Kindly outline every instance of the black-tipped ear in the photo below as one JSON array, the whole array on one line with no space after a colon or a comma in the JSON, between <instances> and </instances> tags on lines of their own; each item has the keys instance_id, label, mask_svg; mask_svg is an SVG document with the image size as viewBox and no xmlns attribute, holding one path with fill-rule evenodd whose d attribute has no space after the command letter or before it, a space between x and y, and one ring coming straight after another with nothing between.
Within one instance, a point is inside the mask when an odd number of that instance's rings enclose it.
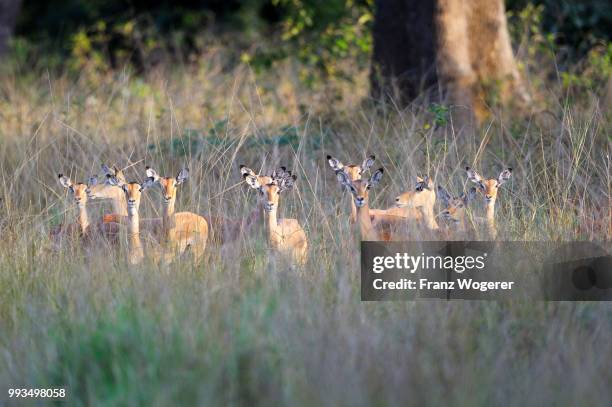
<instances>
[{"instance_id":1,"label":"black-tipped ear","mask_svg":"<svg viewBox=\"0 0 612 407\"><path fill-rule=\"evenodd\" d=\"M504 184L505 182L509 180L512 174L512 168L507 168L506 170L502 171L498 177L497 181L497 185L498 187Z\"/></svg>"},{"instance_id":2,"label":"black-tipped ear","mask_svg":"<svg viewBox=\"0 0 612 407\"><path fill-rule=\"evenodd\" d=\"M368 170L374 165L375 161L375 156L373 155L371 155L363 161L361 165L361 169L363 173L364 172Z\"/></svg>"},{"instance_id":3,"label":"black-tipped ear","mask_svg":"<svg viewBox=\"0 0 612 407\"><path fill-rule=\"evenodd\" d=\"M327 156L328 163L333 170L335 171L339 171L343 169L344 167L344 165L336 158L330 155Z\"/></svg>"},{"instance_id":4,"label":"black-tipped ear","mask_svg":"<svg viewBox=\"0 0 612 407\"><path fill-rule=\"evenodd\" d=\"M280 179L278 184L281 192L293 188L294 184L297 179L297 175L293 175Z\"/></svg>"},{"instance_id":5,"label":"black-tipped ear","mask_svg":"<svg viewBox=\"0 0 612 407\"><path fill-rule=\"evenodd\" d=\"M477 193L477 191L476 187L471 187L466 195L465 192L462 197L464 204L467 206L471 200L472 201L474 199Z\"/></svg>"},{"instance_id":6,"label":"black-tipped ear","mask_svg":"<svg viewBox=\"0 0 612 407\"><path fill-rule=\"evenodd\" d=\"M374 186L378 184L382 178L383 174L384 174L384 170L383 168L379 168L370 178L370 180L368 181L371 186Z\"/></svg>"},{"instance_id":7,"label":"black-tipped ear","mask_svg":"<svg viewBox=\"0 0 612 407\"><path fill-rule=\"evenodd\" d=\"M249 175L256 176L256 175L253 170L249 168L244 165L240 165L240 171L243 177L244 177L247 175Z\"/></svg>"},{"instance_id":8,"label":"black-tipped ear","mask_svg":"<svg viewBox=\"0 0 612 407\"><path fill-rule=\"evenodd\" d=\"M60 173L59 175L58 173L58 178L59 182L63 187L68 188L72 188L72 182L69 177L67 177Z\"/></svg>"},{"instance_id":9,"label":"black-tipped ear","mask_svg":"<svg viewBox=\"0 0 612 407\"><path fill-rule=\"evenodd\" d=\"M449 202L452 198L450 194L446 189L439 185L437 188L437 196L440 200L444 206L447 206Z\"/></svg>"},{"instance_id":10,"label":"black-tipped ear","mask_svg":"<svg viewBox=\"0 0 612 407\"><path fill-rule=\"evenodd\" d=\"M467 175L469 180L475 183L479 183L483 181L483 180L482 176L471 168L470 167L466 167L466 169Z\"/></svg>"},{"instance_id":11,"label":"black-tipped ear","mask_svg":"<svg viewBox=\"0 0 612 407\"><path fill-rule=\"evenodd\" d=\"M188 179L189 175L189 169L186 167L179 172L176 178L176 184L179 185L186 181Z\"/></svg>"}]
</instances>

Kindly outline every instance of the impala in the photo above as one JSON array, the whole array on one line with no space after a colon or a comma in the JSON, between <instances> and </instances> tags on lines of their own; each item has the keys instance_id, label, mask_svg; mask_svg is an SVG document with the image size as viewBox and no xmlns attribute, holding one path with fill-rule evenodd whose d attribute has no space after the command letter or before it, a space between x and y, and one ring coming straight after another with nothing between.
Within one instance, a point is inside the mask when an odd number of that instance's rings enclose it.
<instances>
[{"instance_id":1,"label":"impala","mask_svg":"<svg viewBox=\"0 0 612 407\"><path fill-rule=\"evenodd\" d=\"M117 222L121 222L121 217L127 217L128 212L123 190L115 185L111 185L109 181L110 178L114 178L119 182L126 183L126 180L122 170L115 168L117 167L110 168L104 164L102 166L102 170L105 176L105 183L98 183L97 177L90 177L90 187L88 191L88 199L99 199L110 200L113 210L113 215L104 217L107 222L113 216Z\"/></svg>"},{"instance_id":2,"label":"impala","mask_svg":"<svg viewBox=\"0 0 612 407\"><path fill-rule=\"evenodd\" d=\"M96 185L95 180L90 180L91 184L79 183L75 183L68 177L59 173L58 178L60 184L71 192L74 198L78 211L76 223L71 223L52 231L52 235L57 236L80 236L89 240L96 235L103 235L112 240L116 239L118 231L116 225L106 224L102 222L90 222L87 210L88 194L89 188Z\"/></svg>"},{"instance_id":3,"label":"impala","mask_svg":"<svg viewBox=\"0 0 612 407\"><path fill-rule=\"evenodd\" d=\"M399 208L405 208L416 209L420 211L422 220L425 224L426 228L430 230L438 230L439 228L434 215L434 207L436 199L436 192L433 190L434 186L432 180L427 176L423 178L417 176L417 182L414 189L401 194L395 199L396 205Z\"/></svg>"},{"instance_id":4,"label":"impala","mask_svg":"<svg viewBox=\"0 0 612 407\"><path fill-rule=\"evenodd\" d=\"M123 179L117 178L108 174L107 178L110 185L117 187L123 192L128 214L127 219L128 253L128 262L133 265L141 263L144 257L144 250L140 234L140 224L139 209L143 190L153 185L152 179L147 179L144 183L132 182L128 183ZM162 255L160 247L147 249L156 262Z\"/></svg>"},{"instance_id":5,"label":"impala","mask_svg":"<svg viewBox=\"0 0 612 407\"><path fill-rule=\"evenodd\" d=\"M509 180L512 174L512 168L507 168L500 173L497 179L485 179L477 172L469 167L466 167L467 176L469 180L477 184L479 190L484 196L486 211L486 222L488 230L492 237L496 237L497 233L497 230L495 222L495 205L499 187Z\"/></svg>"},{"instance_id":6,"label":"impala","mask_svg":"<svg viewBox=\"0 0 612 407\"><path fill-rule=\"evenodd\" d=\"M330 166L335 172L342 171L346 174L351 181L356 181L362 179L363 174L371 168L375 161L375 156L373 155L368 156L360 165L351 164L345 165L338 159L329 155L328 154L327 159ZM349 219L351 224L355 223L357 214L357 208L353 200L350 200L351 206L351 214Z\"/></svg>"},{"instance_id":7,"label":"impala","mask_svg":"<svg viewBox=\"0 0 612 407\"><path fill-rule=\"evenodd\" d=\"M192 212L181 212L175 213L175 205L178 186L182 184L188 179L189 173L187 168L182 169L176 177L162 177L158 175L156 171L149 167L146 167L146 173L150 181L154 182L161 187L162 195L162 226L164 243L167 248L171 250L177 255L183 254L188 247L193 256L195 263L199 262L205 250L209 232L209 225L205 218Z\"/></svg>"},{"instance_id":8,"label":"impala","mask_svg":"<svg viewBox=\"0 0 612 407\"><path fill-rule=\"evenodd\" d=\"M438 186L437 193L438 198L444 208L440 213L442 218L448 222L450 226L456 229L460 232L466 232L466 221L465 217L466 213L466 209L471 200L475 197L477 191L475 187L472 187L467 194L464 192L458 197L454 197L445 189L441 186Z\"/></svg>"},{"instance_id":9,"label":"impala","mask_svg":"<svg viewBox=\"0 0 612 407\"><path fill-rule=\"evenodd\" d=\"M350 191L356 208L356 216L362 241L372 241L389 240L387 233L381 225L373 225L369 207L369 192L372 187L378 185L383 175L384 171L381 167L368 180L362 179L352 181L349 176L345 171L341 170L337 172L338 181Z\"/></svg>"},{"instance_id":10,"label":"impala","mask_svg":"<svg viewBox=\"0 0 612 407\"><path fill-rule=\"evenodd\" d=\"M277 214L281 193L293 188L296 178L297 177L283 167L278 170L275 170L271 176L263 176L255 174L252 170L242 165L241 170L246 183L252 188L259 192L265 214L267 229L268 242L271 248L290 258L294 264L302 266L307 262L307 254L308 244L306 235L302 227L296 219L283 218L279 219Z\"/></svg>"},{"instance_id":11,"label":"impala","mask_svg":"<svg viewBox=\"0 0 612 407\"><path fill-rule=\"evenodd\" d=\"M400 207L395 206L387 209L376 209L370 208L369 211L371 219L374 225L384 224L387 229L391 229L394 226L404 223L409 219L421 219L421 213L414 208ZM375 156L371 155L365 159L361 165L345 165L336 158L328 155L327 159L330 166L335 172L344 171L351 181L356 181L362 179L363 174L372 167L375 161ZM353 200L351 198L351 210L350 223L355 223L357 209Z\"/></svg>"}]
</instances>

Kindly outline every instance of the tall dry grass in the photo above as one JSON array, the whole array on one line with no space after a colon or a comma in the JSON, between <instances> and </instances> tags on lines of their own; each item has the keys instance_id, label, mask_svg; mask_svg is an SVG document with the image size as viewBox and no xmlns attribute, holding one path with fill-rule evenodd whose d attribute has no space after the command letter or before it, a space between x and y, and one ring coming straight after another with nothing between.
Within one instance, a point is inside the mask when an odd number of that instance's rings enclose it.
<instances>
[{"instance_id":1,"label":"tall dry grass","mask_svg":"<svg viewBox=\"0 0 612 407\"><path fill-rule=\"evenodd\" d=\"M514 168L513 178L502 189L496 205L500 240L610 240L610 122L593 95L576 104L552 82L546 112L520 119L496 108L482 131L458 136L451 124L435 126L427 103L420 100L404 110L367 103L366 72L356 72L356 83L325 83L312 89L301 86L290 63L257 78L245 65L226 70L219 54L213 53L200 65L138 78L123 72L106 75L84 74L80 77L7 73L0 85L0 164L2 205L0 263L0 400L6 400L6 387L67 387L71 404L165 405L178 403L363 405L368 404L523 404L600 405L610 404L612 309L607 303L504 303L458 302L362 303L359 299L359 251L355 232L348 224L348 195L341 192L324 156L331 154L350 163L372 152L386 171L382 184L371 198L373 207L389 206L397 194L413 186L415 176L427 174L456 194L467 185L463 167L469 164L491 178L508 165ZM128 179L143 180L145 164L153 166L162 174L173 174L186 165L192 170L190 180L180 188L177 209L241 219L257 205L257 198L240 180L238 164L269 170L283 164L298 174L297 189L281 197L281 213L299 219L310 240L309 264L298 272L271 258L260 228L221 248L209 245L207 262L198 267L184 260L165 268L147 262L139 267L127 267L124 246L115 249L102 244L85 252L76 241L55 250L48 236L52 226L74 219L74 205L56 179L59 171L79 181L99 172L100 162L125 167ZM140 216L158 217L159 192L146 190ZM109 210L108 204L90 203L90 215L95 218ZM480 215L484 209L477 204L471 210Z\"/></svg>"}]
</instances>

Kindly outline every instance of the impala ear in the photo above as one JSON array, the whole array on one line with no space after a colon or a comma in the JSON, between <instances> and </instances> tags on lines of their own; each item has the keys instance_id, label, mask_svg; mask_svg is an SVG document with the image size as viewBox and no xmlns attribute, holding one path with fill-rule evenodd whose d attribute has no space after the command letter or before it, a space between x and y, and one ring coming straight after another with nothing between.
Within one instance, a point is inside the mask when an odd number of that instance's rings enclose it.
<instances>
[{"instance_id":1,"label":"impala ear","mask_svg":"<svg viewBox=\"0 0 612 407\"><path fill-rule=\"evenodd\" d=\"M475 197L477 193L477 189L475 187L471 187L466 195L464 192L461 197L461 198L466 206L468 205L470 201L472 201Z\"/></svg>"},{"instance_id":2,"label":"impala ear","mask_svg":"<svg viewBox=\"0 0 612 407\"><path fill-rule=\"evenodd\" d=\"M498 187L504 184L505 182L509 180L512 174L512 168L507 168L506 170L502 171L498 177L497 181L497 185Z\"/></svg>"},{"instance_id":3,"label":"impala ear","mask_svg":"<svg viewBox=\"0 0 612 407\"><path fill-rule=\"evenodd\" d=\"M97 177L95 176L93 176L89 178L87 184L89 186L93 186L97 185L98 181Z\"/></svg>"},{"instance_id":4,"label":"impala ear","mask_svg":"<svg viewBox=\"0 0 612 407\"><path fill-rule=\"evenodd\" d=\"M373 155L371 155L363 161L361 165L362 172L364 172L368 170L373 166L375 161L375 156Z\"/></svg>"},{"instance_id":5,"label":"impala ear","mask_svg":"<svg viewBox=\"0 0 612 407\"><path fill-rule=\"evenodd\" d=\"M113 176L107 174L107 182L108 184L114 186L123 187L127 184L126 183L118 179L117 177Z\"/></svg>"},{"instance_id":6,"label":"impala ear","mask_svg":"<svg viewBox=\"0 0 612 407\"><path fill-rule=\"evenodd\" d=\"M109 175L113 176L115 175L115 171L110 168L105 164L102 164L101 167L102 170L105 175Z\"/></svg>"},{"instance_id":7,"label":"impala ear","mask_svg":"<svg viewBox=\"0 0 612 407\"><path fill-rule=\"evenodd\" d=\"M384 169L383 168L379 168L370 178L368 182L370 186L376 186L380 181L381 180L384 173Z\"/></svg>"},{"instance_id":8,"label":"impala ear","mask_svg":"<svg viewBox=\"0 0 612 407\"><path fill-rule=\"evenodd\" d=\"M281 192L287 190L292 189L295 184L297 177L296 175L292 175L284 178L280 181L279 187Z\"/></svg>"},{"instance_id":9,"label":"impala ear","mask_svg":"<svg viewBox=\"0 0 612 407\"><path fill-rule=\"evenodd\" d=\"M484 185L482 176L470 167L466 167L467 176L469 180L477 184L481 190L485 190L485 185Z\"/></svg>"},{"instance_id":10,"label":"impala ear","mask_svg":"<svg viewBox=\"0 0 612 407\"><path fill-rule=\"evenodd\" d=\"M258 189L262 186L261 185L259 182L257 177L253 175L247 174L245 174L244 178L246 183L252 188L254 189Z\"/></svg>"},{"instance_id":11,"label":"impala ear","mask_svg":"<svg viewBox=\"0 0 612 407\"><path fill-rule=\"evenodd\" d=\"M141 190L143 190L151 187L155 185L155 179L152 177L147 177L143 182L141 185Z\"/></svg>"},{"instance_id":12,"label":"impala ear","mask_svg":"<svg viewBox=\"0 0 612 407\"><path fill-rule=\"evenodd\" d=\"M467 176L469 180L475 183L479 183L483 181L483 179L481 175L470 167L466 167Z\"/></svg>"},{"instance_id":13,"label":"impala ear","mask_svg":"<svg viewBox=\"0 0 612 407\"><path fill-rule=\"evenodd\" d=\"M350 186L351 184L350 178L347 173L343 170L339 170L336 172L336 176L339 183L344 186Z\"/></svg>"},{"instance_id":14,"label":"impala ear","mask_svg":"<svg viewBox=\"0 0 612 407\"><path fill-rule=\"evenodd\" d=\"M251 169L247 167L244 165L240 165L240 171L242 176L249 175L256 176L255 172Z\"/></svg>"},{"instance_id":15,"label":"impala ear","mask_svg":"<svg viewBox=\"0 0 612 407\"><path fill-rule=\"evenodd\" d=\"M152 178L156 181L158 181L160 177L159 176L155 170L148 166L147 165L145 172L147 176L148 177Z\"/></svg>"},{"instance_id":16,"label":"impala ear","mask_svg":"<svg viewBox=\"0 0 612 407\"><path fill-rule=\"evenodd\" d=\"M73 190L73 184L69 177L63 175L62 173L58 174L58 178L59 182L63 187Z\"/></svg>"},{"instance_id":17,"label":"impala ear","mask_svg":"<svg viewBox=\"0 0 612 407\"><path fill-rule=\"evenodd\" d=\"M443 205L444 206L448 206L448 204L452 198L448 191L441 186L437 186L437 196Z\"/></svg>"},{"instance_id":18,"label":"impala ear","mask_svg":"<svg viewBox=\"0 0 612 407\"><path fill-rule=\"evenodd\" d=\"M183 168L178 174L176 178L176 184L179 185L181 184L188 179L189 175L189 169L187 168Z\"/></svg>"},{"instance_id":19,"label":"impala ear","mask_svg":"<svg viewBox=\"0 0 612 407\"><path fill-rule=\"evenodd\" d=\"M329 164L331 168L335 171L339 171L343 169L344 167L344 165L336 158L329 155L328 154L327 159Z\"/></svg>"},{"instance_id":20,"label":"impala ear","mask_svg":"<svg viewBox=\"0 0 612 407\"><path fill-rule=\"evenodd\" d=\"M282 166L272 172L271 178L274 180L282 180L282 179L291 177L291 171L287 171L286 167Z\"/></svg>"},{"instance_id":21,"label":"impala ear","mask_svg":"<svg viewBox=\"0 0 612 407\"><path fill-rule=\"evenodd\" d=\"M434 188L434 184L432 179L428 176L426 176L424 181L425 183L425 187L430 190L433 190Z\"/></svg>"},{"instance_id":22,"label":"impala ear","mask_svg":"<svg viewBox=\"0 0 612 407\"><path fill-rule=\"evenodd\" d=\"M118 169L115 167L113 167L115 171L115 177L124 183L127 183L123 170L119 169Z\"/></svg>"}]
</instances>

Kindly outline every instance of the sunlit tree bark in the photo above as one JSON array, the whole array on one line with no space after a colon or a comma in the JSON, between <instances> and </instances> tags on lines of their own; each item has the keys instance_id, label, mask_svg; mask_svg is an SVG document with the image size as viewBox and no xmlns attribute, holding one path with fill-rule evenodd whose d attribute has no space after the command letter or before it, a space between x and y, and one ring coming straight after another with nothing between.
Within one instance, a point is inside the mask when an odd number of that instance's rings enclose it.
<instances>
[{"instance_id":1,"label":"sunlit tree bark","mask_svg":"<svg viewBox=\"0 0 612 407\"><path fill-rule=\"evenodd\" d=\"M379 97L386 95L393 96L402 103L406 103L426 91L434 91L459 109L464 108L468 116L482 119L486 114L485 100L493 91L504 101L514 98L522 103L527 100L513 53L508 32L503 0L377 0L374 30L374 50L371 79L373 95Z\"/></svg>"}]
</instances>

